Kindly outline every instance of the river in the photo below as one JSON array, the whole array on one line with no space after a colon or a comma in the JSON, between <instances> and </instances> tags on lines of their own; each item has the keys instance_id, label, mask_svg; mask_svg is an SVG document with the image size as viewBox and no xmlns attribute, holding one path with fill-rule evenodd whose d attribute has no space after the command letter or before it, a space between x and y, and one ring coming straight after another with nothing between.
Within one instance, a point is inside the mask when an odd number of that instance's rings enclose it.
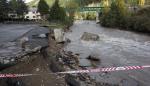
<instances>
[{"instance_id":1,"label":"river","mask_svg":"<svg viewBox=\"0 0 150 86\"><path fill-rule=\"evenodd\" d=\"M143 65L150 65L150 36L145 35L128 31L118 30L120 29L105 28L101 26L94 21L77 20L79 21L75 21L74 25L70 28L73 31L71 32L67 32L65 35L65 37L71 40L71 44L70 42L64 49L67 51L73 51L71 52L80 54L80 59L84 59L92 53L94 53L98 55L98 56L101 60L101 62L97 64L97 66L102 67L122 66ZM115 84L123 84L120 86L149 86L150 84L150 69L145 69L139 70L125 71L111 72L106 74L98 73L94 73L88 74L93 78L100 82ZM91 41L84 41L80 39L84 32L88 32L98 34L100 37L100 41L93 42Z\"/></svg>"}]
</instances>

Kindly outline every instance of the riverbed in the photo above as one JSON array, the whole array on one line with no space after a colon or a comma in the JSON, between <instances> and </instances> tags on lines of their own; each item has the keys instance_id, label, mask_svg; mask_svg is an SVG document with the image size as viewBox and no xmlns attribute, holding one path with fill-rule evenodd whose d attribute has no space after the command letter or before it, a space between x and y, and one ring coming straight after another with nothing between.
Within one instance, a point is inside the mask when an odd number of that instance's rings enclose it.
<instances>
[{"instance_id":1,"label":"riverbed","mask_svg":"<svg viewBox=\"0 0 150 86\"><path fill-rule=\"evenodd\" d=\"M65 33L65 37L71 40L71 44L70 42L64 49L66 51L71 51L76 54L78 54L80 55L79 59L85 59L91 54L97 54L98 56L101 60L101 62L97 63L97 66L100 67L109 67L124 66L149 65L150 63L150 36L145 35L128 31L118 30L120 29L105 28L101 26L94 21L87 21L79 20L81 21L76 21L72 27L70 29L73 31ZM115 72L111 72L106 74L100 73L90 73L91 77L97 81L100 82L115 84L118 84L124 86L149 86L150 82L150 69L146 68L148 69L137 70L127 71ZM100 40L98 41L84 41L80 39L85 31L86 32L97 34L100 36Z\"/></svg>"}]
</instances>

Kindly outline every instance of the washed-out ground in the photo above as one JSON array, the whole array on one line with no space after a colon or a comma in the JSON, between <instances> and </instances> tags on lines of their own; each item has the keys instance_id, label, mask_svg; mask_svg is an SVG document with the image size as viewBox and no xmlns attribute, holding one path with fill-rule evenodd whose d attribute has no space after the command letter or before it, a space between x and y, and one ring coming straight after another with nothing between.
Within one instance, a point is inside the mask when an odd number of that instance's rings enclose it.
<instances>
[{"instance_id":1,"label":"washed-out ground","mask_svg":"<svg viewBox=\"0 0 150 86\"><path fill-rule=\"evenodd\" d=\"M61 77L57 75L53 74L48 74L51 73L52 73L49 68L49 65L45 58L40 54L36 54L31 56L32 59L28 59L23 62L20 63L12 67L8 68L1 72L4 73L21 74L40 74L37 76L32 76L24 77L4 79L1 78L0 81L0 86L48 86L52 85L50 86L65 86L65 82L63 78L64 77ZM21 84L19 85L16 84L17 81ZM10 82L10 84L8 85L8 82Z\"/></svg>"},{"instance_id":2,"label":"washed-out ground","mask_svg":"<svg viewBox=\"0 0 150 86\"><path fill-rule=\"evenodd\" d=\"M3 70L1 70L1 73L18 74L39 74L39 76L20 77L18 78L0 78L0 86L50 86L48 85L55 86L65 86L65 82L62 76L59 76L55 74L48 74L52 72L51 71L49 66L49 62L46 58L50 58L46 55L43 54L47 53L42 51L41 53L38 52L34 53L30 53L29 55L22 57L25 59L20 60L16 65L9 67ZM40 27L37 25L28 25L12 24L4 25L2 24L0 28L0 59L3 60L2 58L7 58L5 59L14 58L19 54L23 54L21 53L23 52L20 44L20 40L22 37L26 37L30 40L25 44L28 45L28 48L33 49L40 46L45 49L44 50L45 52L46 47L48 47L49 46L48 37L39 37L40 34L45 34L46 36L48 32L49 34L49 29L47 28ZM51 44L52 46L54 45L52 44ZM28 49L27 52L29 52Z\"/></svg>"},{"instance_id":3,"label":"washed-out ground","mask_svg":"<svg viewBox=\"0 0 150 86\"><path fill-rule=\"evenodd\" d=\"M101 27L100 25L93 21L76 21L72 27L70 28L73 32L66 32L65 37L71 40L71 43L68 43L63 49L61 44L56 44L53 40L49 39L49 47L48 50L50 52L56 51L54 53L60 50L63 50L67 52L74 52L72 53L78 55L79 63L80 66L85 66L82 68L88 68L86 69L93 67L90 60L87 59L88 56L93 53L97 55L100 60L99 62L94 63L95 67L105 67L120 66L143 65L149 65L150 59L150 37L146 35L115 29ZM8 85L4 82L14 82L19 81L20 84L22 83L23 85L18 85L21 86L66 86L66 83L63 75L48 74L46 73L51 73L50 67L49 65L50 63L47 56L40 53L35 53L31 55L31 58L27 59L22 62L21 62L14 66L8 68L0 72L5 73L36 73L42 75L40 76L36 76L28 77L5 79L0 78L0 86L17 86L15 85ZM113 85L118 86L118 85L123 86L149 86L150 78L150 69L146 68L148 69L138 70L117 72L103 73L91 73L87 74L89 75L98 82L103 83L108 83ZM34 46L35 47L39 45L44 46L48 46L47 41L48 39L44 38L33 38L33 35L47 33L47 30L36 25L1 25L0 32L2 35L0 33L0 44L5 45L5 43L12 42L16 42L23 36L28 36L30 40L29 44ZM81 38L84 32L94 33L99 35L100 39L99 41L85 41L81 40ZM4 46L0 46L0 51L1 52L8 51L6 50L1 48ZM110 86L108 85L101 85L97 84L96 86ZM83 86L87 86L84 83ZM9 54L12 52L14 51L10 51ZM87 83L92 82L91 80ZM94 86L92 85L87 85L90 86ZM72 69L75 70L76 68Z\"/></svg>"}]
</instances>

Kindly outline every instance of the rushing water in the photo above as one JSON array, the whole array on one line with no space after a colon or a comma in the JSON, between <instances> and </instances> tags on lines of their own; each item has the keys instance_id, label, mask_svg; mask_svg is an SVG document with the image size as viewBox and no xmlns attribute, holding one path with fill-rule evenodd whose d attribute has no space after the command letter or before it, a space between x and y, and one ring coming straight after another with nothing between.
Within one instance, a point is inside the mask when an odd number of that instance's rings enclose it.
<instances>
[{"instance_id":1,"label":"rushing water","mask_svg":"<svg viewBox=\"0 0 150 86\"><path fill-rule=\"evenodd\" d=\"M97 64L97 66L103 67L120 66L139 65L150 65L150 36L145 35L132 32L109 28L105 28L93 21L76 21L72 27L71 28L72 32L69 32L65 34L65 37L70 39L71 41L71 43L66 46L65 49L67 51L71 51L75 53L79 53L80 54L80 58L84 59L92 53L98 54L99 58L101 59L101 63ZM114 84L123 83L123 85L121 86L149 86L150 84L150 69L146 69L142 70L125 71L121 72L114 72L106 74L96 73L92 73L89 75L95 75L92 77L98 81L110 83ZM98 34L100 37L100 41L92 42L91 40L90 42L84 41L80 39L84 32L88 32Z\"/></svg>"}]
</instances>

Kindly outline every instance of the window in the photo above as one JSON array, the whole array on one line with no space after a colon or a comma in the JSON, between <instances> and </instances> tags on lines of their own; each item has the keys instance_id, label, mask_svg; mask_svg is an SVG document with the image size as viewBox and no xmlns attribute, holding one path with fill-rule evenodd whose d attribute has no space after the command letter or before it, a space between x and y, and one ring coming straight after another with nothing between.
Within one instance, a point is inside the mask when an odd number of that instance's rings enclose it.
<instances>
[{"instance_id":1,"label":"window","mask_svg":"<svg viewBox=\"0 0 150 86\"><path fill-rule=\"evenodd\" d=\"M27 19L29 19L29 16L26 16Z\"/></svg>"}]
</instances>

